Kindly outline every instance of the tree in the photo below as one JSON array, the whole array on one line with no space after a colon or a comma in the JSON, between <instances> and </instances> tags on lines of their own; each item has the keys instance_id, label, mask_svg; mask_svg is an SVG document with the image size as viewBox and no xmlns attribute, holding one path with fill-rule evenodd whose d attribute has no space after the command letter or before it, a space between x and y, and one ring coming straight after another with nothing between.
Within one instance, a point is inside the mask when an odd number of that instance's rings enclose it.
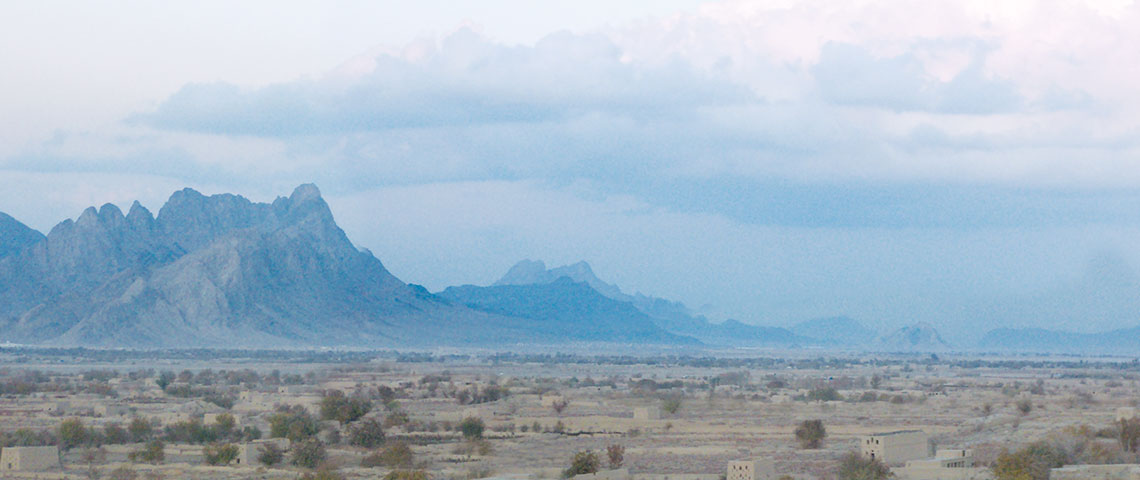
<instances>
[{"instance_id":1,"label":"tree","mask_svg":"<svg viewBox=\"0 0 1140 480\"><path fill-rule=\"evenodd\" d=\"M365 398L354 398L347 397L341 390L331 390L325 394L320 403L320 412L322 420L335 420L343 424L349 423L362 417L372 409L372 405L371 401Z\"/></svg>"},{"instance_id":2,"label":"tree","mask_svg":"<svg viewBox=\"0 0 1140 480\"><path fill-rule=\"evenodd\" d=\"M58 431L60 446L63 450L68 450L77 446L87 444L92 438L91 433L79 418L69 418L61 422Z\"/></svg>"},{"instance_id":3,"label":"tree","mask_svg":"<svg viewBox=\"0 0 1140 480\"><path fill-rule=\"evenodd\" d=\"M150 438L153 433L153 429L150 423L142 417L135 416L128 425L127 429L130 439L134 442L142 442L150 439Z\"/></svg>"},{"instance_id":4,"label":"tree","mask_svg":"<svg viewBox=\"0 0 1140 480\"><path fill-rule=\"evenodd\" d=\"M86 473L89 479L99 479L99 473L95 467L96 464L100 464L106 461L107 453L104 448L100 447L101 448L88 448L83 452L82 457L83 463L86 464L88 469Z\"/></svg>"},{"instance_id":5,"label":"tree","mask_svg":"<svg viewBox=\"0 0 1140 480\"><path fill-rule=\"evenodd\" d=\"M270 436L274 438L287 438L294 442L300 442L308 439L318 434L320 430L320 426L317 420L310 415L304 407L298 406L292 408L284 408L269 417L270 429Z\"/></svg>"},{"instance_id":6,"label":"tree","mask_svg":"<svg viewBox=\"0 0 1140 480\"><path fill-rule=\"evenodd\" d=\"M596 453L589 451L579 451L572 457L570 467L563 472L563 478L569 478L578 475L595 473L599 470L600 464L600 459Z\"/></svg>"},{"instance_id":7,"label":"tree","mask_svg":"<svg viewBox=\"0 0 1140 480\"><path fill-rule=\"evenodd\" d=\"M884 480L888 478L892 475L888 467L879 460L865 458L857 452L850 452L843 457L840 465L838 475L839 480Z\"/></svg>"},{"instance_id":8,"label":"tree","mask_svg":"<svg viewBox=\"0 0 1140 480\"><path fill-rule=\"evenodd\" d=\"M385 435L383 428L380 422L374 419L366 419L350 429L349 438L349 444L356 446L367 448L374 448L379 446L384 443Z\"/></svg>"},{"instance_id":9,"label":"tree","mask_svg":"<svg viewBox=\"0 0 1140 480\"><path fill-rule=\"evenodd\" d=\"M569 400L564 398L554 400L551 404L552 409L559 415L569 406Z\"/></svg>"},{"instance_id":10,"label":"tree","mask_svg":"<svg viewBox=\"0 0 1140 480\"><path fill-rule=\"evenodd\" d=\"M1027 415L1032 409L1032 402L1029 398L1024 398L1016 401L1016 407L1019 412L1023 415Z\"/></svg>"},{"instance_id":11,"label":"tree","mask_svg":"<svg viewBox=\"0 0 1140 480\"><path fill-rule=\"evenodd\" d=\"M127 431L122 428L116 421L105 425L103 437L107 444L124 444L128 442L129 438Z\"/></svg>"},{"instance_id":12,"label":"tree","mask_svg":"<svg viewBox=\"0 0 1140 480\"><path fill-rule=\"evenodd\" d=\"M315 439L309 439L293 447L292 460L292 464L310 469L315 468L325 461L327 457L327 453L323 443Z\"/></svg>"},{"instance_id":13,"label":"tree","mask_svg":"<svg viewBox=\"0 0 1140 480\"><path fill-rule=\"evenodd\" d=\"M142 463L161 464L164 460L164 444L161 440L155 439L147 442L139 449L128 453L128 459L133 462Z\"/></svg>"},{"instance_id":14,"label":"tree","mask_svg":"<svg viewBox=\"0 0 1140 480\"><path fill-rule=\"evenodd\" d=\"M1050 469L1062 466L1067 462L1067 455L1058 448L1044 442L1034 442L1013 453L1003 450L991 467L995 480L1048 480Z\"/></svg>"},{"instance_id":15,"label":"tree","mask_svg":"<svg viewBox=\"0 0 1140 480\"><path fill-rule=\"evenodd\" d=\"M468 417L463 419L459 426L464 437L469 440L482 438L485 427L484 423L481 418L472 417Z\"/></svg>"},{"instance_id":16,"label":"tree","mask_svg":"<svg viewBox=\"0 0 1140 480\"><path fill-rule=\"evenodd\" d=\"M228 465L238 458L239 451L238 447L232 444L211 443L203 448L203 453L206 463L213 466L222 465Z\"/></svg>"},{"instance_id":17,"label":"tree","mask_svg":"<svg viewBox=\"0 0 1140 480\"><path fill-rule=\"evenodd\" d=\"M155 380L156 385L161 389L165 391L167 387L172 383L175 377L174 373L169 371L164 371L158 375L158 376Z\"/></svg>"},{"instance_id":18,"label":"tree","mask_svg":"<svg viewBox=\"0 0 1140 480\"><path fill-rule=\"evenodd\" d=\"M841 397L836 389L832 387L818 387L820 388L815 388L809 391L806 398L811 401L836 401L841 399Z\"/></svg>"},{"instance_id":19,"label":"tree","mask_svg":"<svg viewBox=\"0 0 1140 480\"><path fill-rule=\"evenodd\" d=\"M619 444L612 444L607 446L606 451L610 468L615 469L620 468L624 463L624 457L625 447Z\"/></svg>"},{"instance_id":20,"label":"tree","mask_svg":"<svg viewBox=\"0 0 1140 480\"><path fill-rule=\"evenodd\" d=\"M1121 419L1119 423L1118 439L1122 450L1126 452L1135 452L1140 444L1140 419L1136 418Z\"/></svg>"},{"instance_id":21,"label":"tree","mask_svg":"<svg viewBox=\"0 0 1140 480\"><path fill-rule=\"evenodd\" d=\"M874 374L871 379L870 383L872 388L878 390L881 386L882 382L882 378L879 374Z\"/></svg>"},{"instance_id":22,"label":"tree","mask_svg":"<svg viewBox=\"0 0 1140 480\"><path fill-rule=\"evenodd\" d=\"M234 429L236 425L236 420L232 414L226 413L222 413L216 417L214 426L218 432L220 436L227 437Z\"/></svg>"},{"instance_id":23,"label":"tree","mask_svg":"<svg viewBox=\"0 0 1140 480\"><path fill-rule=\"evenodd\" d=\"M276 443L268 442L258 447L258 462L266 466L273 466L281 463L284 459L284 453Z\"/></svg>"},{"instance_id":24,"label":"tree","mask_svg":"<svg viewBox=\"0 0 1140 480\"><path fill-rule=\"evenodd\" d=\"M681 408L682 404L682 399L680 395L675 395L663 399L662 405L662 409L671 415L675 414Z\"/></svg>"},{"instance_id":25,"label":"tree","mask_svg":"<svg viewBox=\"0 0 1140 480\"><path fill-rule=\"evenodd\" d=\"M414 455L410 447L405 442L391 442L379 451L368 456L362 460L362 466L368 468L380 466L385 466L395 469L406 469L411 467L414 462Z\"/></svg>"},{"instance_id":26,"label":"tree","mask_svg":"<svg viewBox=\"0 0 1140 480\"><path fill-rule=\"evenodd\" d=\"M802 449L817 449L822 447L823 441L826 436L826 430L821 420L803 420L794 432L796 437Z\"/></svg>"}]
</instances>

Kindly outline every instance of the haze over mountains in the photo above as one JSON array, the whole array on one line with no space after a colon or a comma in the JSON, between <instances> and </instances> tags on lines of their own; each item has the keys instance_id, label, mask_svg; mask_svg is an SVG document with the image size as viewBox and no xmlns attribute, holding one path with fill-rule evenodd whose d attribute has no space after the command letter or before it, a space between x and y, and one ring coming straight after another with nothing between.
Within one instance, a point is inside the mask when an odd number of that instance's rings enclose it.
<instances>
[{"instance_id":1,"label":"haze over mountains","mask_svg":"<svg viewBox=\"0 0 1140 480\"><path fill-rule=\"evenodd\" d=\"M111 347L310 347L314 346L397 347L605 344L717 348L729 347L836 348L888 351L943 351L951 348L932 324L917 323L882 335L847 317L808 320L787 328L754 325L734 320L715 323L675 301L624 291L597 277L586 261L549 269L542 261L522 260L491 286L452 286L436 294L396 279L372 253L356 248L337 224L315 185L301 185L288 197L261 204L230 194L206 196L188 188L174 193L156 216L136 201L125 216L114 204L85 210L76 220L64 220L45 236L0 213L0 343ZM1079 351L1106 345L1120 350L1137 346L1135 330L1076 336L1042 330L992 330L976 347L995 350Z\"/></svg>"},{"instance_id":2,"label":"haze over mountains","mask_svg":"<svg viewBox=\"0 0 1140 480\"><path fill-rule=\"evenodd\" d=\"M0 342L124 347L264 347L338 345L378 347L450 345L494 345L514 343L566 343L585 339L573 329L552 328L546 322L491 314L446 301L394 278L370 252L358 250L336 225L328 207L315 186L305 185L269 204L254 203L235 195L204 196L190 188L175 193L155 217L137 202L125 216L115 205L87 209L77 220L60 222L47 236L37 236L15 221L4 221L0 277ZM642 342L691 343L656 331Z\"/></svg>"}]
</instances>

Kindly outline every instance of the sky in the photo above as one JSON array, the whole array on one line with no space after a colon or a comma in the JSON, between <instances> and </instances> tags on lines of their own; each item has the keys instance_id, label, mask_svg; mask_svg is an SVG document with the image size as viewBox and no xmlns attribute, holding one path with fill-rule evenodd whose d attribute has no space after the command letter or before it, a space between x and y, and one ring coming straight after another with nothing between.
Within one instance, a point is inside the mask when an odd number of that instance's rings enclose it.
<instances>
[{"instance_id":1,"label":"sky","mask_svg":"<svg viewBox=\"0 0 1140 480\"><path fill-rule=\"evenodd\" d=\"M209 193L233 192L264 202L307 182L317 183L351 240L375 253L396 276L434 291L456 284L490 284L520 259L540 259L553 266L588 260L600 277L627 290L678 300L711 318L781 326L816 317L846 315L883 330L928 321L952 341L969 342L990 327L1039 327L1091 332L1140 325L1140 89L1140 5L1130 1L817 0L433 1L5 2L0 8L0 210L42 231L90 206L111 202L125 208L136 198L156 212L173 191L188 186Z\"/></svg>"}]
</instances>

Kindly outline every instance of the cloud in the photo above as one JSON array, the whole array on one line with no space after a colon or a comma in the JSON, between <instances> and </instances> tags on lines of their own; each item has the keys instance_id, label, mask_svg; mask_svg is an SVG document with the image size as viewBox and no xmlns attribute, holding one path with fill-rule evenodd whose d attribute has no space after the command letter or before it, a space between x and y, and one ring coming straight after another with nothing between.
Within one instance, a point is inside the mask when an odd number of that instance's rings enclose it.
<instances>
[{"instance_id":1,"label":"cloud","mask_svg":"<svg viewBox=\"0 0 1140 480\"><path fill-rule=\"evenodd\" d=\"M1003 79L988 78L981 63L982 53L970 52L971 64L947 81L942 81L929 72L923 62L912 52L889 58L877 58L869 50L850 44L828 43L822 49L818 63L811 68L824 100L836 104L888 109L896 111L925 111L954 114L986 114L1015 112L1023 103L1014 83ZM1063 104L1050 103L1059 107Z\"/></svg>"},{"instance_id":2,"label":"cloud","mask_svg":"<svg viewBox=\"0 0 1140 480\"><path fill-rule=\"evenodd\" d=\"M697 73L682 62L646 68L623 61L621 51L604 36L557 33L547 36L532 47L510 47L498 44L465 28L433 45L398 56L383 54L371 59L371 70L348 78L335 75L316 81L301 81L245 90L225 83L187 85L164 102L153 112L135 116L132 121L161 128L231 135L284 136L355 133L393 129L554 122L595 114L622 116L638 120L691 115L694 110L711 105L752 101L749 90Z\"/></svg>"},{"instance_id":3,"label":"cloud","mask_svg":"<svg viewBox=\"0 0 1140 480\"><path fill-rule=\"evenodd\" d=\"M534 179L567 183L582 177L628 190L685 179L743 176L760 183L772 181L996 184L1017 187L1128 187L1140 185L1140 136L1140 97L1117 81L1140 61L1140 38L1125 25L1140 18L1137 7L1110 9L1077 2L1060 7L1043 1L1003 6L984 2L850 2L840 6L818 0L787 2L729 1L706 5L696 12L586 33L555 32L532 45L506 45L465 27L445 37L415 41L402 48L381 48L355 58L322 77L255 87L218 83L189 85L130 122L159 134L258 140L281 144L277 161L260 156L228 160L225 168L268 172L356 189L399 183ZM1069 43L1047 35L1058 26L1051 14L1067 14ZM1119 50L1137 52L1135 59L1115 54ZM1037 36L1047 48L1025 40Z\"/></svg>"}]
</instances>

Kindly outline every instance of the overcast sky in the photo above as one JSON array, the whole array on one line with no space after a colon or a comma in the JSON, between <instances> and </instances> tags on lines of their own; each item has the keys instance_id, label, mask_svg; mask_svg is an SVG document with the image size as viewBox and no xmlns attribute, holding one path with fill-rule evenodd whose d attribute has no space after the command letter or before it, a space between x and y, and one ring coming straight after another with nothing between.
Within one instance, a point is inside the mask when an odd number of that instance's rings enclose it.
<instances>
[{"instance_id":1,"label":"overcast sky","mask_svg":"<svg viewBox=\"0 0 1140 480\"><path fill-rule=\"evenodd\" d=\"M989 326L1040 326L1088 331L1140 324L1140 284L1134 271L1140 251L1140 8L1130 1L724 1L432 1L4 2L0 11L0 209L42 231L94 204L142 202L155 211L174 190L186 186L267 201L304 182L318 183L350 238L373 251L400 279L438 290L452 284L489 284L519 259L541 259L553 266L587 259L601 277L626 289L683 301L713 317L778 326L818 316L848 315L881 329L926 320L957 340Z\"/></svg>"}]
</instances>

